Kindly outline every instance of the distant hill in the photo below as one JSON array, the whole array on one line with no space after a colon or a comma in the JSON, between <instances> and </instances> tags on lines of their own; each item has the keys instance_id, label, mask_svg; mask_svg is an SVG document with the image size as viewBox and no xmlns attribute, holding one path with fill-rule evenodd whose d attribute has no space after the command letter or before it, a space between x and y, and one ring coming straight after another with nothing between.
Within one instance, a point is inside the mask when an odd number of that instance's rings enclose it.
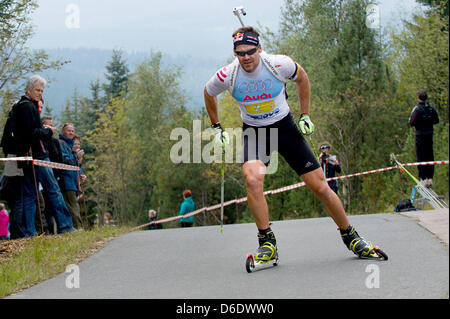
<instances>
[{"instance_id":1,"label":"distant hill","mask_svg":"<svg viewBox=\"0 0 450 319\"><path fill-rule=\"evenodd\" d=\"M73 96L75 89L80 96L90 96L90 92L89 87L90 83L99 79L101 84L105 82L105 67L112 55L112 50L79 48L81 49L62 49L43 49L49 54L51 59L69 60L71 63L65 65L59 70L52 70L43 72L42 75L50 81L44 93L44 97L48 105L52 108L55 115L59 114L66 104L66 101ZM212 59L197 58L190 56L171 56L162 52L162 61L164 66L174 65L180 67L182 71L179 82L181 88L185 93L188 99L187 107L191 109L199 109L204 106L203 99L203 89L205 84L218 68L227 63L223 58ZM150 52L124 52L123 55L131 72L134 71L135 67L150 57Z\"/></svg>"}]
</instances>

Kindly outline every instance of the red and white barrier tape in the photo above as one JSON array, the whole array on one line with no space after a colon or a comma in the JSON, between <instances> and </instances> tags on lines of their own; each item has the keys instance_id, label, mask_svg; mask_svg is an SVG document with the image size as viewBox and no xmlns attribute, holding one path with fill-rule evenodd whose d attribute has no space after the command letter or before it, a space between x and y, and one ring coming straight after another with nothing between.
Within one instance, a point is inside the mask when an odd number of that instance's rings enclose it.
<instances>
[{"instance_id":1,"label":"red and white barrier tape","mask_svg":"<svg viewBox=\"0 0 450 319\"><path fill-rule=\"evenodd\" d=\"M155 221L150 222L136 227L133 229L139 229L148 226L152 224L156 224L163 223L180 219L196 215L202 212L210 211L221 208L221 204L217 204L212 206L199 209L184 215L176 216L171 217ZM327 181L336 180L359 176L382 172L393 170L399 168L398 166L393 166L389 167L358 173L350 174L348 175L331 178L326 179ZM283 187L278 189L265 191L264 195L281 193L282 192L298 188L305 186L304 181L299 183ZM439 161L419 162L403 164L405 166L434 165L449 164L448 160L443 161ZM233 204L238 204L247 201L247 196L242 198L228 201L223 204L224 207Z\"/></svg>"},{"instance_id":2,"label":"red and white barrier tape","mask_svg":"<svg viewBox=\"0 0 450 319\"><path fill-rule=\"evenodd\" d=\"M78 171L81 169L77 166L75 166L59 163L46 161L33 159L32 157L12 157L8 158L0 158L0 162L19 161L30 161L35 165L59 169L68 170Z\"/></svg>"}]
</instances>

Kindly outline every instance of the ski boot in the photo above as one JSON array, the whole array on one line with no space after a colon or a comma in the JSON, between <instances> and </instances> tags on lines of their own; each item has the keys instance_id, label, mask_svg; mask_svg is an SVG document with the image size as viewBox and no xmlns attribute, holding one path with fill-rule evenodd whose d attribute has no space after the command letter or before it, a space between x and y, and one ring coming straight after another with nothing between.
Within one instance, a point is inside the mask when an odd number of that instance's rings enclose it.
<instances>
[{"instance_id":1,"label":"ski boot","mask_svg":"<svg viewBox=\"0 0 450 319\"><path fill-rule=\"evenodd\" d=\"M277 258L277 248L275 236L272 230L270 230L264 235L258 233L258 237L259 247L255 255L254 254L255 263L261 263L268 262Z\"/></svg>"},{"instance_id":2,"label":"ski boot","mask_svg":"<svg viewBox=\"0 0 450 319\"><path fill-rule=\"evenodd\" d=\"M340 230L342 240L347 247L351 251L360 258L377 258L387 260L388 256L377 246L373 246L371 243L360 237L353 226L349 226L347 230Z\"/></svg>"},{"instance_id":3,"label":"ski boot","mask_svg":"<svg viewBox=\"0 0 450 319\"><path fill-rule=\"evenodd\" d=\"M278 262L278 254L276 240L272 230L268 229L264 234L258 233L258 237L259 247L255 254L248 254L246 261L246 269L249 273L259 269L260 266L265 265L270 265L277 266Z\"/></svg>"}]
</instances>

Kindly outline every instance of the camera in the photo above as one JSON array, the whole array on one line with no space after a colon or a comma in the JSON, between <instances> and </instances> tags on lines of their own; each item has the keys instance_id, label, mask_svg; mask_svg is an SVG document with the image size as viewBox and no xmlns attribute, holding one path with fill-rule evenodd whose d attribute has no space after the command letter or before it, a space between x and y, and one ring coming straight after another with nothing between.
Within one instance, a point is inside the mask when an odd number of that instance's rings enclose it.
<instances>
[{"instance_id":1,"label":"camera","mask_svg":"<svg viewBox=\"0 0 450 319\"><path fill-rule=\"evenodd\" d=\"M328 156L325 151L322 151L321 154L321 158L320 156L321 160L321 161L325 162L326 161Z\"/></svg>"}]
</instances>

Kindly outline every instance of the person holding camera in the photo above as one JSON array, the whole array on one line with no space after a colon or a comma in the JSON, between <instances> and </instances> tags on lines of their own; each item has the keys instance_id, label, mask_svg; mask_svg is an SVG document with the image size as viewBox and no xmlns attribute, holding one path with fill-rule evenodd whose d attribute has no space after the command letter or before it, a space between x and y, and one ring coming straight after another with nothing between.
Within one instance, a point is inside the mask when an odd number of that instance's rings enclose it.
<instances>
[{"instance_id":1,"label":"person holding camera","mask_svg":"<svg viewBox=\"0 0 450 319\"><path fill-rule=\"evenodd\" d=\"M336 173L341 173L341 167L339 162L336 156L329 153L331 149L330 143L324 142L320 144L319 150L320 152L319 158L320 164L324 172L325 178L331 178L336 177ZM338 184L337 180L328 181L328 184L333 191L337 194L338 192Z\"/></svg>"}]
</instances>

